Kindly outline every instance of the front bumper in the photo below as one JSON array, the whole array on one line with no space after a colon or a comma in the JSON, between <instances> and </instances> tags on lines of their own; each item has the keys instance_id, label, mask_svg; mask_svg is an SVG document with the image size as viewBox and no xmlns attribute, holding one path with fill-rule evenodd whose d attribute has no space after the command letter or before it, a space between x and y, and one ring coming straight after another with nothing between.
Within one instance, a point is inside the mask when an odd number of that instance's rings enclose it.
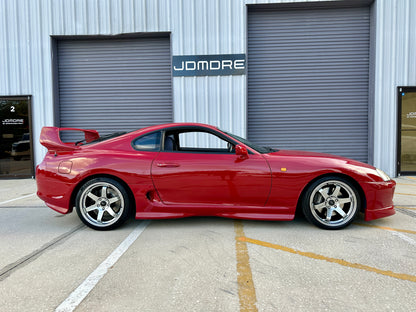
<instances>
[{"instance_id":1,"label":"front bumper","mask_svg":"<svg viewBox=\"0 0 416 312\"><path fill-rule=\"evenodd\" d=\"M385 217L390 216L395 214L393 199L396 183L395 181L391 180L392 181L380 182L368 182L362 185L366 198L365 220L368 221Z\"/></svg>"}]
</instances>

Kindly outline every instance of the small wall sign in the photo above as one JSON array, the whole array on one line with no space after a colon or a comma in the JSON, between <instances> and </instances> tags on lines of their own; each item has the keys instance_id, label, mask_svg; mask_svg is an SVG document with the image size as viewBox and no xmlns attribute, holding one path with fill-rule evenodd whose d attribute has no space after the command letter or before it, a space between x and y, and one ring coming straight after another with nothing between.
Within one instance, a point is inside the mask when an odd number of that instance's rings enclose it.
<instances>
[{"instance_id":1,"label":"small wall sign","mask_svg":"<svg viewBox=\"0 0 416 312\"><path fill-rule=\"evenodd\" d=\"M407 113L406 116L408 118L416 118L416 112L409 112L411 113Z\"/></svg>"},{"instance_id":2,"label":"small wall sign","mask_svg":"<svg viewBox=\"0 0 416 312\"><path fill-rule=\"evenodd\" d=\"M196 55L174 56L172 58L172 76L207 76L230 75L242 75L246 74L246 54L221 54L219 55Z\"/></svg>"}]
</instances>

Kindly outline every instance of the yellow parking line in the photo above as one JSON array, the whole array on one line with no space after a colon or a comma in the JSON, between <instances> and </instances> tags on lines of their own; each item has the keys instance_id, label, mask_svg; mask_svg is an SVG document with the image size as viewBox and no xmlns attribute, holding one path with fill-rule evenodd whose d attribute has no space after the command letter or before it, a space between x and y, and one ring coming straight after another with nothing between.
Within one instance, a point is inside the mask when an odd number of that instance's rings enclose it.
<instances>
[{"instance_id":1,"label":"yellow parking line","mask_svg":"<svg viewBox=\"0 0 416 312\"><path fill-rule=\"evenodd\" d=\"M252 274L249 261L249 256L246 242L240 239L241 237L245 237L242 221L234 221L234 229L236 236L236 244L237 266L237 274L238 290L240 305L240 312L251 311L258 311L256 305L256 294L254 284L252 278Z\"/></svg>"},{"instance_id":2,"label":"yellow parking line","mask_svg":"<svg viewBox=\"0 0 416 312\"><path fill-rule=\"evenodd\" d=\"M398 229L387 227L374 225L370 224L354 223L356 225L367 227L369 227L381 229L390 231L401 232L411 234L416 234L416 231L403 229Z\"/></svg>"},{"instance_id":3,"label":"yellow parking line","mask_svg":"<svg viewBox=\"0 0 416 312\"><path fill-rule=\"evenodd\" d=\"M394 193L398 195L412 196L416 196L416 194L412 194L400 193Z\"/></svg>"},{"instance_id":4,"label":"yellow parking line","mask_svg":"<svg viewBox=\"0 0 416 312\"><path fill-rule=\"evenodd\" d=\"M416 178L414 177L408 176L406 177L414 180L416 180Z\"/></svg>"},{"instance_id":5,"label":"yellow parking line","mask_svg":"<svg viewBox=\"0 0 416 312\"><path fill-rule=\"evenodd\" d=\"M398 185L414 186L416 187L416 184L412 184L400 183L395 183Z\"/></svg>"},{"instance_id":6,"label":"yellow parking line","mask_svg":"<svg viewBox=\"0 0 416 312\"><path fill-rule=\"evenodd\" d=\"M416 210L416 207L411 207L401 206L397 206L396 204L395 208L398 208L412 210Z\"/></svg>"},{"instance_id":7,"label":"yellow parking line","mask_svg":"<svg viewBox=\"0 0 416 312\"><path fill-rule=\"evenodd\" d=\"M294 249L284 246L270 243L249 238L245 237L240 237L239 240L250 243L287 252L299 255L318 260L321 260L329 262L338 264L344 266L363 270L403 280L411 281L412 282L416 282L416 276L405 274L392 272L392 271L383 270L368 266L356 263L353 263L340 259L328 257L310 252L305 252Z\"/></svg>"}]
</instances>

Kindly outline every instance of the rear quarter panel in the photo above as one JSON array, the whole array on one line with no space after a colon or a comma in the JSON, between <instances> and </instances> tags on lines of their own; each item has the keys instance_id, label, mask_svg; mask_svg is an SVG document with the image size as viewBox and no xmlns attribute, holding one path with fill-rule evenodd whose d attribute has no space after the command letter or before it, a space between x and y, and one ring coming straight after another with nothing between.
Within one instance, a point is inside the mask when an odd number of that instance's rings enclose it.
<instances>
[{"instance_id":1,"label":"rear quarter panel","mask_svg":"<svg viewBox=\"0 0 416 312\"><path fill-rule=\"evenodd\" d=\"M150 174L151 164L157 153L158 152L140 152L133 149L130 144L131 138L129 138L123 142L112 142L116 144L99 144L88 146L72 152L48 153L37 169L38 196L46 202L48 206L57 211L63 213L71 212L73 207L75 194L80 187L85 181L98 176L111 176L122 181L131 191L131 195L137 198L143 198L147 190L153 189L153 185ZM69 163L71 164L70 173L60 169L64 164L67 168Z\"/></svg>"}]
</instances>

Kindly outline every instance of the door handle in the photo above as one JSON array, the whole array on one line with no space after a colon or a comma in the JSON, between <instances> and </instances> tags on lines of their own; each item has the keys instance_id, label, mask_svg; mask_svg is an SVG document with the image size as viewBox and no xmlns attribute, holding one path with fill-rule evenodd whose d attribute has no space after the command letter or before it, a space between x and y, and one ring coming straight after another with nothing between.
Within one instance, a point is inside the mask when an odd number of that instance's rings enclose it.
<instances>
[{"instance_id":1,"label":"door handle","mask_svg":"<svg viewBox=\"0 0 416 312\"><path fill-rule=\"evenodd\" d=\"M167 167L165 168L174 167L178 167L181 165L174 163L157 163L157 166L160 167Z\"/></svg>"}]
</instances>

